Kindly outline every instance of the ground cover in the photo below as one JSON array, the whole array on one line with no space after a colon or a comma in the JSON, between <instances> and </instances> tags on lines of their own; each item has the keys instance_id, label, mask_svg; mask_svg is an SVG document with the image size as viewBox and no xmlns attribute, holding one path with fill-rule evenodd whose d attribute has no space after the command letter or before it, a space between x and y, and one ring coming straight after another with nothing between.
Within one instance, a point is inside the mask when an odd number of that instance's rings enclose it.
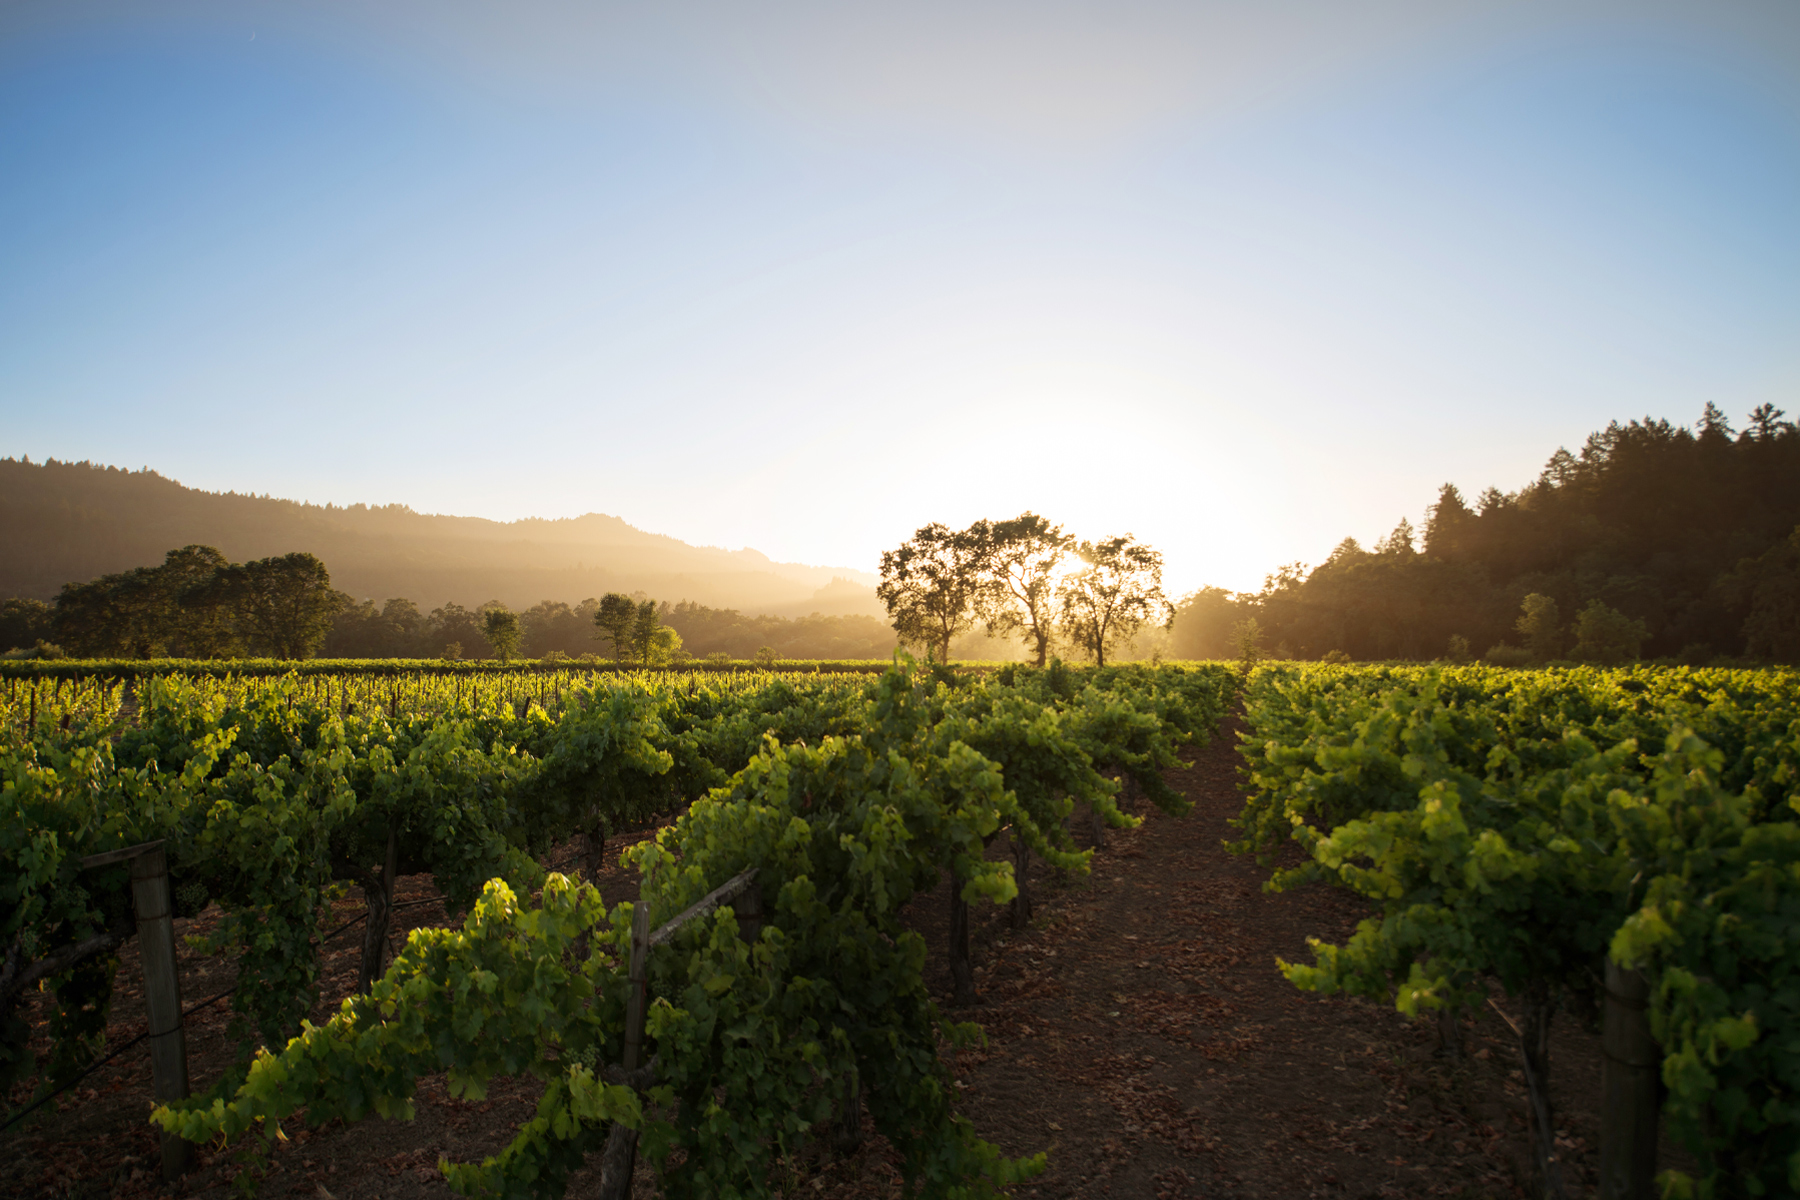
<instances>
[{"instance_id":1,"label":"ground cover","mask_svg":"<svg viewBox=\"0 0 1800 1200\"><path fill-rule=\"evenodd\" d=\"M1050 1170L1018 1191L1034 1197L1523 1196L1528 1154L1524 1094L1504 996L1465 1024L1463 1057L1443 1057L1434 1027L1406 1024L1385 1005L1301 995L1274 970L1275 956L1304 959L1307 934L1338 941L1365 911L1354 897L1321 888L1268 896L1255 862L1225 854L1226 821L1242 807L1232 727L1167 778L1197 803L1191 816L1171 819L1145 806L1143 827L1111 833L1090 878L1062 884L1037 872L1038 916L1029 930L1010 931L1004 911L977 907L974 945L981 1004L963 1013L988 1029L988 1045L951 1058L965 1114L1009 1155L1049 1150ZM435 1165L441 1153L463 1161L500 1149L534 1106L536 1083L498 1084L480 1104L453 1100L435 1077L420 1086L415 1120L289 1130L261 1194L391 1200L451 1195ZM0 1193L23 1196L167 1195L155 1177L147 1059L140 1045L91 1077L43 1120L0 1143ZM1576 1196L1592 1189L1599 1076L1598 1036L1559 1016L1552 1047L1562 1148ZM900 1194L892 1157L879 1137L867 1136L857 1151L841 1158L824 1139L793 1157L784 1193L860 1200ZM914 900L909 917L932 946L927 981L947 1001L948 886ZM204 1087L229 1058L222 1003L188 1019L194 1083ZM359 926L330 941L317 1022L356 984ZM428 876L401 880L395 935L447 919ZM108 1044L121 1044L144 1027L134 947L127 946ZM178 1194L226 1196L235 1170L231 1152L203 1149ZM183 993L190 1006L231 986L230 964L183 952ZM609 904L635 895L635 878L614 864L600 881ZM353 892L326 928L362 912ZM572 871L575 851L564 846L548 865ZM596 1180L578 1176L570 1195L591 1194ZM647 1173L635 1194L653 1194Z\"/></svg>"}]
</instances>

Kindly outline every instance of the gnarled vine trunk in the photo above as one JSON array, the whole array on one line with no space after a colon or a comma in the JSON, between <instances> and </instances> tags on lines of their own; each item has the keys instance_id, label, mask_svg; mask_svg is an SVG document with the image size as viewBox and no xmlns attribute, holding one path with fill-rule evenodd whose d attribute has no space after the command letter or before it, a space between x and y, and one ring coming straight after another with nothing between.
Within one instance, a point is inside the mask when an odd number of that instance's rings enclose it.
<instances>
[{"instance_id":1,"label":"gnarled vine trunk","mask_svg":"<svg viewBox=\"0 0 1800 1200\"><path fill-rule=\"evenodd\" d=\"M390 823L382 872L365 871L363 884L368 910L362 948L358 987L359 994L368 992L384 972L388 936L398 864L398 824Z\"/></svg>"},{"instance_id":2,"label":"gnarled vine trunk","mask_svg":"<svg viewBox=\"0 0 1800 1200\"><path fill-rule=\"evenodd\" d=\"M949 963L953 987L952 1004L956 1006L973 1005L976 1001L969 942L969 902L962 897L960 882L953 874L950 916Z\"/></svg>"},{"instance_id":3,"label":"gnarled vine trunk","mask_svg":"<svg viewBox=\"0 0 1800 1200\"><path fill-rule=\"evenodd\" d=\"M1545 1200L1563 1200L1562 1173L1556 1146L1554 1110L1549 1088L1550 1074L1549 1034L1557 997L1546 980L1536 979L1527 985L1525 992L1525 1011L1520 1034L1521 1050L1529 1099L1534 1155Z\"/></svg>"},{"instance_id":4,"label":"gnarled vine trunk","mask_svg":"<svg viewBox=\"0 0 1800 1200\"><path fill-rule=\"evenodd\" d=\"M1033 901L1029 885L1030 849L1018 832L1014 830L1009 833L1014 869L1014 877L1018 892L1009 905L1010 927L1015 931L1027 928L1033 915Z\"/></svg>"}]
</instances>

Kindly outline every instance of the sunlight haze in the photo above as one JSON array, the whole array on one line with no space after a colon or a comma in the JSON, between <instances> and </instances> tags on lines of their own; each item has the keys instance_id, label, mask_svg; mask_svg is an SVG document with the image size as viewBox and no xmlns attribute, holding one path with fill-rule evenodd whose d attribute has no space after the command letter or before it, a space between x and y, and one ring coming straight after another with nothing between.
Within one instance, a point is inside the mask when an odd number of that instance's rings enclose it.
<instances>
[{"instance_id":1,"label":"sunlight haze","mask_svg":"<svg viewBox=\"0 0 1800 1200\"><path fill-rule=\"evenodd\" d=\"M1514 490L1607 421L1800 404L1800 8L1785 4L798 5L352 4L52 4L27 0L0 13L0 453L151 467L191 487L509 519L602 512L685 541L867 571L919 526L1039 512L1087 538L1130 532L1165 553L1170 590L1256 588L1275 567L1420 519L1441 483Z\"/></svg>"}]
</instances>

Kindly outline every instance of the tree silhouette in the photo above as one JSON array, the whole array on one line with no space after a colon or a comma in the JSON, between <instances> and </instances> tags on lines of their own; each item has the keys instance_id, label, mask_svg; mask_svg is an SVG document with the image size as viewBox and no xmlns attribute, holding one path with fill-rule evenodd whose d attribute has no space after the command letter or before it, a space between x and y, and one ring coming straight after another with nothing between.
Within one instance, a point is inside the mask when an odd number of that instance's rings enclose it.
<instances>
[{"instance_id":1,"label":"tree silhouette","mask_svg":"<svg viewBox=\"0 0 1800 1200\"><path fill-rule=\"evenodd\" d=\"M1515 624L1527 647L1538 660L1556 659L1561 651L1563 639L1558 606L1554 598L1534 593L1526 596L1521 605L1522 611Z\"/></svg>"},{"instance_id":2,"label":"tree silhouette","mask_svg":"<svg viewBox=\"0 0 1800 1200\"><path fill-rule=\"evenodd\" d=\"M1435 656L1457 635L1478 647L1514 642L1521 598L1532 594L1555 602L1558 614L1578 615L1595 600L1647 629L1639 653L1698 662L1739 655L1800 663L1800 588L1787 540L1800 523L1800 431L1767 403L1751 411L1738 434L1718 406L1708 406L1691 428L1652 418L1610 425L1588 436L1577 453L1558 449L1536 479L1513 493L1485 487L1471 506L1455 486L1446 484L1429 509L1418 554L1400 554L1392 534L1371 555L1347 540L1319 566L1276 573L1259 593L1230 598L1236 619L1254 615L1273 642L1311 659L1339 649L1362 661ZM1184 598L1174 637L1186 645L1191 627L1228 628L1216 589ZM1559 655L1570 642L1565 638L1539 652Z\"/></svg>"},{"instance_id":3,"label":"tree silhouette","mask_svg":"<svg viewBox=\"0 0 1800 1200\"><path fill-rule=\"evenodd\" d=\"M1591 601L1577 614L1575 629L1576 641L1569 654L1576 660L1611 665L1639 657L1639 648L1649 633L1643 621L1633 620L1597 599Z\"/></svg>"},{"instance_id":4,"label":"tree silhouette","mask_svg":"<svg viewBox=\"0 0 1800 1200\"><path fill-rule=\"evenodd\" d=\"M886 606L894 628L903 642L929 647L939 662L947 661L952 637L974 625L977 599L984 586L986 546L982 537L969 530L954 532L937 522L918 529L913 537L894 550L883 553L877 596Z\"/></svg>"},{"instance_id":5,"label":"tree silhouette","mask_svg":"<svg viewBox=\"0 0 1800 1200\"><path fill-rule=\"evenodd\" d=\"M627 653L632 647L632 637L638 621L637 604L628 596L618 593L607 593L601 600L592 620L601 632L595 636L605 636L610 642L612 659L623 662Z\"/></svg>"},{"instance_id":6,"label":"tree silhouette","mask_svg":"<svg viewBox=\"0 0 1800 1200\"><path fill-rule=\"evenodd\" d=\"M1162 554L1126 535L1096 542L1079 542L1074 550L1086 568L1066 576L1057 591L1062 626L1072 642L1094 657L1096 664L1104 667L1107 650L1129 639L1147 623L1168 624L1175 612L1161 589Z\"/></svg>"},{"instance_id":7,"label":"tree silhouette","mask_svg":"<svg viewBox=\"0 0 1800 1200\"><path fill-rule=\"evenodd\" d=\"M518 615L502 606L488 607L483 614L483 635L502 662L508 661L518 654L522 633Z\"/></svg>"},{"instance_id":8,"label":"tree silhouette","mask_svg":"<svg viewBox=\"0 0 1800 1200\"><path fill-rule=\"evenodd\" d=\"M283 659L302 659L312 657L329 632L342 600L330 586L330 575L323 563L310 553L297 552L246 563L223 572L224 594L252 651Z\"/></svg>"},{"instance_id":9,"label":"tree silhouette","mask_svg":"<svg viewBox=\"0 0 1800 1200\"><path fill-rule=\"evenodd\" d=\"M976 607L990 635L1000 636L1020 630L1039 667L1044 667L1055 631L1056 605L1055 586L1057 570L1075 540L1041 516L1028 512L1010 520L999 522L977 521L968 532L982 544L981 574L986 585L977 592Z\"/></svg>"}]
</instances>

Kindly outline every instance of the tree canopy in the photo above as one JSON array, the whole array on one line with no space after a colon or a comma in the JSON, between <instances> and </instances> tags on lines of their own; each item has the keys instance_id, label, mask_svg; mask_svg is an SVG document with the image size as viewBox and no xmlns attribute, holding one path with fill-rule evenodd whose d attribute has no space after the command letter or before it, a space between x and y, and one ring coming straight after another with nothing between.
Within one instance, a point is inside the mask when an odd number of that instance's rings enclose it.
<instances>
[{"instance_id":1,"label":"tree canopy","mask_svg":"<svg viewBox=\"0 0 1800 1200\"><path fill-rule=\"evenodd\" d=\"M903 642L924 646L940 662L947 661L951 639L974 624L977 600L985 586L986 542L975 530L954 531L937 522L918 529L913 537L894 550L883 553L877 596L886 606L897 633Z\"/></svg>"},{"instance_id":2,"label":"tree canopy","mask_svg":"<svg viewBox=\"0 0 1800 1200\"><path fill-rule=\"evenodd\" d=\"M487 641L501 661L508 661L518 655L522 634L519 616L503 606L486 608L483 614L483 632Z\"/></svg>"},{"instance_id":3,"label":"tree canopy","mask_svg":"<svg viewBox=\"0 0 1800 1200\"><path fill-rule=\"evenodd\" d=\"M1580 618L1594 601L1643 629L1638 653L1702 662L1723 656L1800 662L1800 567L1800 432L1768 403L1752 410L1739 433L1716 406L1708 404L1691 430L1657 419L1615 423L1589 437L1579 450L1557 449L1534 481L1514 493L1488 487L1471 503L1453 483L1442 486L1419 532L1406 521L1370 550L1347 538L1318 566L1290 565L1271 574L1259 592L1231 595L1212 588L1182 600L1173 637L1177 654L1222 655L1223 605L1258 620L1274 654L1314 658L1336 651L1356 660L1436 658L1452 646L1503 647L1544 657L1598 644L1581 642ZM1532 633L1521 647L1516 626L1532 596L1553 603L1558 636Z\"/></svg>"},{"instance_id":4,"label":"tree canopy","mask_svg":"<svg viewBox=\"0 0 1800 1200\"><path fill-rule=\"evenodd\" d=\"M278 658L301 659L312 657L323 642L342 603L342 596L331 589L329 573L323 563L310 553L296 552L221 569L208 592L234 615L238 635L252 652Z\"/></svg>"},{"instance_id":5,"label":"tree canopy","mask_svg":"<svg viewBox=\"0 0 1800 1200\"><path fill-rule=\"evenodd\" d=\"M897 549L884 554L878 596L887 604L895 629L903 641L926 647L939 661L947 660L952 640L980 620L992 637L1018 632L1038 665L1043 666L1058 638L1100 662L1150 623L1166 627L1172 607L1161 589L1162 555L1128 536L1081 543L1045 518L1028 511L1006 521L979 520L957 532L937 522L923 527ZM1064 565L1072 553L1084 565L1072 573Z\"/></svg>"},{"instance_id":6,"label":"tree canopy","mask_svg":"<svg viewBox=\"0 0 1800 1200\"><path fill-rule=\"evenodd\" d=\"M347 598L332 590L328 570L314 555L299 552L233 565L213 547L192 545L168 552L161 566L140 568L64 586L53 607L52 622L58 639L70 649L86 655L215 657L246 653L285 658L310 658L319 648Z\"/></svg>"},{"instance_id":7,"label":"tree canopy","mask_svg":"<svg viewBox=\"0 0 1800 1200\"><path fill-rule=\"evenodd\" d=\"M638 620L638 605L631 597L618 593L608 593L600 600L593 617L594 623L610 644L612 659L623 662L633 647L633 638Z\"/></svg>"},{"instance_id":8,"label":"tree canopy","mask_svg":"<svg viewBox=\"0 0 1800 1200\"><path fill-rule=\"evenodd\" d=\"M1108 651L1128 640L1147 624L1170 624L1175 610L1162 591L1162 555L1127 534L1096 542L1080 541L1074 551L1085 567L1064 577L1056 592L1062 628L1074 644L1093 657L1097 665L1104 666Z\"/></svg>"},{"instance_id":9,"label":"tree canopy","mask_svg":"<svg viewBox=\"0 0 1800 1200\"><path fill-rule=\"evenodd\" d=\"M969 531L981 546L981 570L986 586L977 591L976 608L991 635L1020 632L1038 667L1044 666L1054 637L1056 618L1055 584L1058 572L1074 540L1044 518L1027 511L1014 519L999 522L977 521Z\"/></svg>"}]
</instances>

